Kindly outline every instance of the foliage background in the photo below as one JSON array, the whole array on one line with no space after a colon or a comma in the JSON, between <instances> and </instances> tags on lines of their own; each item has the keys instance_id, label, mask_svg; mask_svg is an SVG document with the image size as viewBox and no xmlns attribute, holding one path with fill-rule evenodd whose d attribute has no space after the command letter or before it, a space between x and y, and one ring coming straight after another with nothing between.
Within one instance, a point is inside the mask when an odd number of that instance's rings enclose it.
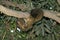
<instances>
[{"instance_id":1,"label":"foliage background","mask_svg":"<svg viewBox=\"0 0 60 40\"><path fill-rule=\"evenodd\" d=\"M25 32L17 30L17 26L18 26L16 22L17 22L18 19L14 17L12 17L2 14L0 14L0 40L60 40L60 24L59 24L55 21L51 19L44 17L43 16L42 20L34 24L33 29L29 30L31 31ZM12 6L8 6L8 8L19 11L25 11L29 12L31 9L36 8L42 8L43 9L56 11L60 12L60 6L57 1L58 0L7 0L18 4L23 4L27 6L27 8L25 8L22 10L18 8ZM1 3L2 0L0 0ZM5 0L3 0L3 1L4 1ZM1 12L0 11L0 13L1 13ZM32 33L32 31L33 31L33 32Z\"/></svg>"}]
</instances>

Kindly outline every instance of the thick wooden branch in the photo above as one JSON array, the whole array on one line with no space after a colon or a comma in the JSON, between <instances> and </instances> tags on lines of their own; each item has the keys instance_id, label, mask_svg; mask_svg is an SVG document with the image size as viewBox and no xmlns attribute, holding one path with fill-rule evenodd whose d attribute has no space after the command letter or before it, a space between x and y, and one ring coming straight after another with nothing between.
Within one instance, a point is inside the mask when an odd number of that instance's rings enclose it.
<instances>
[{"instance_id":1,"label":"thick wooden branch","mask_svg":"<svg viewBox=\"0 0 60 40\"><path fill-rule=\"evenodd\" d=\"M44 16L52 19L58 22L59 23L60 23L60 19L54 11L50 12L52 11L47 10L43 10L44 12ZM58 13L58 12L57 11L57 13Z\"/></svg>"},{"instance_id":2,"label":"thick wooden branch","mask_svg":"<svg viewBox=\"0 0 60 40\"><path fill-rule=\"evenodd\" d=\"M24 12L12 10L5 7L1 5L0 6L0 11L9 16L13 16L19 18L27 18L31 15L27 12ZM48 10L43 10L44 14L44 16L52 19L58 22L59 24L60 22L60 18L57 16L56 15L54 11L52 12Z\"/></svg>"},{"instance_id":3,"label":"thick wooden branch","mask_svg":"<svg viewBox=\"0 0 60 40\"><path fill-rule=\"evenodd\" d=\"M7 15L12 16L19 18L26 18L30 16L27 12L24 12L12 10L5 7L1 5L0 6L0 11Z\"/></svg>"}]
</instances>

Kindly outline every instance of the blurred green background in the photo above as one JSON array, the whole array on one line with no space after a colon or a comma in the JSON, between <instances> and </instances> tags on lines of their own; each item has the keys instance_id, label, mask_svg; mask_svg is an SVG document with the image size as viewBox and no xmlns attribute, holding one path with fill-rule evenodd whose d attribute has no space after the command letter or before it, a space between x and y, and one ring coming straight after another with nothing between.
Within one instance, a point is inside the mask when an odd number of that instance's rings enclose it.
<instances>
[{"instance_id":1,"label":"blurred green background","mask_svg":"<svg viewBox=\"0 0 60 40\"><path fill-rule=\"evenodd\" d=\"M2 13L2 15L0 11L0 13L0 40L60 40L60 24L56 23L57 22L53 20L45 17L42 18L42 20L34 24L33 29L29 30L31 31L25 32L24 32L17 27L18 26L16 22L17 22L18 18L8 16ZM24 11L28 12L33 9L35 8L39 8L48 10L52 10L55 11L60 12L60 6L57 1L58 0L5 0L6 1L13 2L17 4L23 4L23 7L25 4L26 8L20 9L18 7L12 6L8 6L10 5L6 6L7 7L14 10L20 11ZM4 1L4 0L0 0L0 2L3 1ZM33 33L33 31L34 31L34 32Z\"/></svg>"}]
</instances>

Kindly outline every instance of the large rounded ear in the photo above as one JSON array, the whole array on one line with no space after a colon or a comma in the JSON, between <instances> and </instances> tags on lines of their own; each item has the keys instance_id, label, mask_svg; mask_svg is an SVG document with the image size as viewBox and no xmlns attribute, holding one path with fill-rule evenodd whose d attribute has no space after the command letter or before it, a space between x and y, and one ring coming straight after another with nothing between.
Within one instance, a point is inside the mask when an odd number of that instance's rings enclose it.
<instances>
[{"instance_id":1,"label":"large rounded ear","mask_svg":"<svg viewBox=\"0 0 60 40\"><path fill-rule=\"evenodd\" d=\"M31 12L31 16L36 20L33 22L36 22L42 19L43 15L44 15L43 10L42 10L39 8L35 9L32 9Z\"/></svg>"}]
</instances>

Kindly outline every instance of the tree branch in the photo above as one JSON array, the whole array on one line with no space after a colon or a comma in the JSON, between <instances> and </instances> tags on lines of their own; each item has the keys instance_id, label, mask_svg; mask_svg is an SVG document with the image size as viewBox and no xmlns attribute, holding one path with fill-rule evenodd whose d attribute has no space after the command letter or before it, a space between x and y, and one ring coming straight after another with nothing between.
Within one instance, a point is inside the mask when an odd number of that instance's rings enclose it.
<instances>
[{"instance_id":1,"label":"tree branch","mask_svg":"<svg viewBox=\"0 0 60 40\"><path fill-rule=\"evenodd\" d=\"M25 4L19 4L12 2L4 0L5 1L2 0L0 3L0 4L5 5L8 7L9 6L17 7L23 11L24 10L28 8Z\"/></svg>"},{"instance_id":2,"label":"tree branch","mask_svg":"<svg viewBox=\"0 0 60 40\"><path fill-rule=\"evenodd\" d=\"M0 6L0 11L7 15L12 16L19 18L26 18L30 16L27 12L24 12L12 10L5 7L1 5Z\"/></svg>"},{"instance_id":3,"label":"tree branch","mask_svg":"<svg viewBox=\"0 0 60 40\"><path fill-rule=\"evenodd\" d=\"M0 6L0 11L7 15L12 16L19 18L27 18L31 15L27 12L24 12L12 10L5 7L1 5ZM60 22L60 18L56 15L54 11L50 12L52 11L47 10L43 10L44 14L44 16L52 19L58 22L59 24ZM57 11L57 13L58 13L58 12Z\"/></svg>"},{"instance_id":4,"label":"tree branch","mask_svg":"<svg viewBox=\"0 0 60 40\"><path fill-rule=\"evenodd\" d=\"M44 16L52 19L58 22L59 23L60 23L60 19L57 14L59 12L55 13L53 10L52 12L48 10L44 10Z\"/></svg>"}]
</instances>

